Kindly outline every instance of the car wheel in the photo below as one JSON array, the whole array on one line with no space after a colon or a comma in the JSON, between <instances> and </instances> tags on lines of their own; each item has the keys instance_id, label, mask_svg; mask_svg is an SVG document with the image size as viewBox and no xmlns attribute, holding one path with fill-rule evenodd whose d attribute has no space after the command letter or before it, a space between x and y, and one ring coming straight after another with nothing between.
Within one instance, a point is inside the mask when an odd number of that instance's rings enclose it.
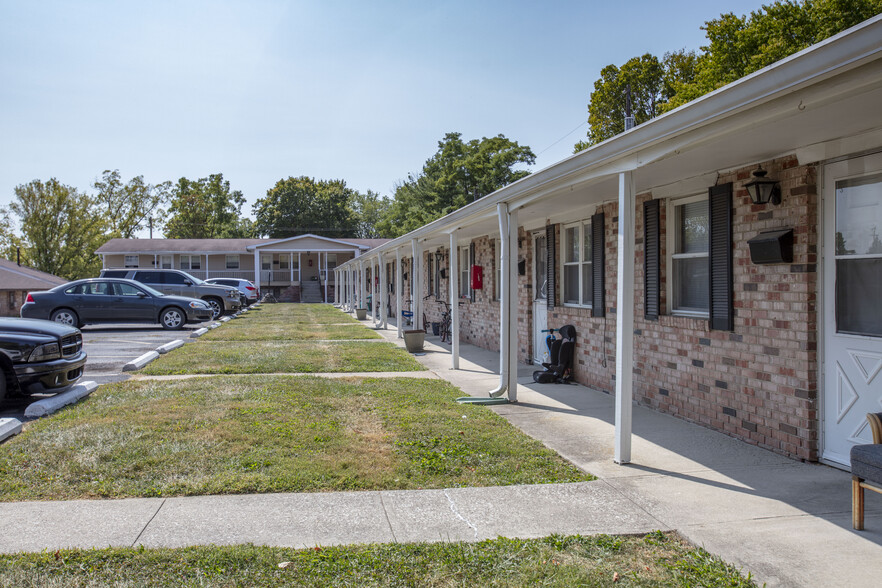
<instances>
[{"instance_id":1,"label":"car wheel","mask_svg":"<svg viewBox=\"0 0 882 588\"><path fill-rule=\"evenodd\" d=\"M50 320L74 327L79 327L79 319L77 314L72 309L62 308L51 313Z\"/></svg>"},{"instance_id":2,"label":"car wheel","mask_svg":"<svg viewBox=\"0 0 882 588\"><path fill-rule=\"evenodd\" d=\"M180 309L173 307L164 310L161 314L160 318L160 322L163 328L169 330L177 330L183 327L185 320L184 313Z\"/></svg>"},{"instance_id":3,"label":"car wheel","mask_svg":"<svg viewBox=\"0 0 882 588\"><path fill-rule=\"evenodd\" d=\"M211 306L212 312L212 320L219 318L222 314L224 309L221 301L216 298L206 298L202 299Z\"/></svg>"}]
</instances>

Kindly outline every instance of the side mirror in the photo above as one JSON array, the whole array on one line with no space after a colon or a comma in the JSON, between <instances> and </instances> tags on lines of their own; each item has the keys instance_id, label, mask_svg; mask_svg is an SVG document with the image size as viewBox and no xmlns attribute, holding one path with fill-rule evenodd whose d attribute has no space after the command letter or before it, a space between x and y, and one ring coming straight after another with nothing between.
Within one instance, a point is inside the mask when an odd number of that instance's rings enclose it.
<instances>
[{"instance_id":1,"label":"side mirror","mask_svg":"<svg viewBox=\"0 0 882 588\"><path fill-rule=\"evenodd\" d=\"M147 294L145 292L141 291L138 292L138 297L141 298L146 298L147 296Z\"/></svg>"},{"instance_id":2,"label":"side mirror","mask_svg":"<svg viewBox=\"0 0 882 588\"><path fill-rule=\"evenodd\" d=\"M193 284L193 282L191 280L187 279L185 279L184 282L187 286L192 286Z\"/></svg>"}]
</instances>

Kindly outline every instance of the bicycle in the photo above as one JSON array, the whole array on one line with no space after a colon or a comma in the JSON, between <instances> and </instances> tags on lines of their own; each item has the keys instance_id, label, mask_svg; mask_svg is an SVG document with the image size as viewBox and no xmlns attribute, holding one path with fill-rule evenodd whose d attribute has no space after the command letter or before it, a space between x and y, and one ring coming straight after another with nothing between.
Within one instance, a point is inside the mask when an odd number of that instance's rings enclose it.
<instances>
[{"instance_id":1,"label":"bicycle","mask_svg":"<svg viewBox=\"0 0 882 588\"><path fill-rule=\"evenodd\" d=\"M413 321L412 300L408 299L402 305L401 316L405 326L411 326Z\"/></svg>"},{"instance_id":2,"label":"bicycle","mask_svg":"<svg viewBox=\"0 0 882 588\"><path fill-rule=\"evenodd\" d=\"M452 318L451 311L451 305L445 301L441 300L437 300L438 303L444 306L444 310L442 313L439 333L441 342L446 343L452 343L451 322Z\"/></svg>"}]
</instances>

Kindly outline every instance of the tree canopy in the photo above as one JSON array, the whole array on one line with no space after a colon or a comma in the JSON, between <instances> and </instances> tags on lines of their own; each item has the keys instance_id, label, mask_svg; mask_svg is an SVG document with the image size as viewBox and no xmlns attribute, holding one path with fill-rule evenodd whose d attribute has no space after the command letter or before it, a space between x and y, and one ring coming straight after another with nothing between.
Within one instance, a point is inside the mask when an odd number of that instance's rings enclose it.
<instances>
[{"instance_id":1,"label":"tree canopy","mask_svg":"<svg viewBox=\"0 0 882 588\"><path fill-rule=\"evenodd\" d=\"M157 185L152 185L145 182L143 176L136 176L124 185L118 170L105 170L100 178L93 183L93 188L97 190L96 199L106 221L108 238L116 237L131 238L146 226L148 219L152 217L162 218L163 212L160 206L168 199L171 183L167 181Z\"/></svg>"},{"instance_id":2,"label":"tree canopy","mask_svg":"<svg viewBox=\"0 0 882 588\"><path fill-rule=\"evenodd\" d=\"M99 257L93 252L105 241L104 232L106 225L95 198L63 184L53 178L45 182L38 180L15 187L15 198L8 208L20 221L21 237L10 236L10 245L3 248L8 256L16 246L22 247L22 262L38 269L70 280L97 275L101 266ZM8 215L4 210L4 219L0 230L8 231L11 225Z\"/></svg>"},{"instance_id":3,"label":"tree canopy","mask_svg":"<svg viewBox=\"0 0 882 588\"><path fill-rule=\"evenodd\" d=\"M729 12L705 23L707 43L698 54L684 50L666 54L661 62L650 54L632 58L620 67L609 65L602 70L589 100L588 140L577 143L573 150L577 152L624 131L625 102L624 87L631 83L635 118L638 125L825 39L882 12L882 0L777 0L748 15L737 16Z\"/></svg>"},{"instance_id":4,"label":"tree canopy","mask_svg":"<svg viewBox=\"0 0 882 588\"><path fill-rule=\"evenodd\" d=\"M223 174L219 173L193 181L183 177L171 188L168 216L165 221L164 234L166 238L188 238L192 239L213 238L250 238L256 235L253 224L248 218L242 218L241 209L246 201L240 190L231 191L229 181L223 180Z\"/></svg>"},{"instance_id":5,"label":"tree canopy","mask_svg":"<svg viewBox=\"0 0 882 588\"><path fill-rule=\"evenodd\" d=\"M273 238L284 238L307 233L313 233L328 237L354 237L357 231L352 205L357 193L354 189L347 188L344 180L318 180L305 176L280 180L267 193L266 197L257 200L253 208L257 233Z\"/></svg>"},{"instance_id":6,"label":"tree canopy","mask_svg":"<svg viewBox=\"0 0 882 588\"><path fill-rule=\"evenodd\" d=\"M385 217L379 224L379 232L387 236L400 236L499 189L529 174L529 170L517 169L518 165L533 165L536 157L528 146L522 146L500 134L495 137L463 141L460 133L447 133L439 143L437 152L427 161L418 175L409 174L407 179L396 187L394 198Z\"/></svg>"}]
</instances>

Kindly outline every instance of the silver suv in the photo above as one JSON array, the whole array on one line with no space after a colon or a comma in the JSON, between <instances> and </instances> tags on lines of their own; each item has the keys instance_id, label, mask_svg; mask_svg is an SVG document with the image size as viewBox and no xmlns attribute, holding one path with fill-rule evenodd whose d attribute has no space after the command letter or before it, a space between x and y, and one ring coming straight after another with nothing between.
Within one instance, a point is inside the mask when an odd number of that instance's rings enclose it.
<instances>
[{"instance_id":1,"label":"silver suv","mask_svg":"<svg viewBox=\"0 0 882 588\"><path fill-rule=\"evenodd\" d=\"M99 276L103 278L122 278L131 279L150 286L166 294L202 299L212 307L213 319L219 318L222 314L232 312L241 307L240 295L238 289L229 287L209 284L183 271L171 269L103 269Z\"/></svg>"}]
</instances>

